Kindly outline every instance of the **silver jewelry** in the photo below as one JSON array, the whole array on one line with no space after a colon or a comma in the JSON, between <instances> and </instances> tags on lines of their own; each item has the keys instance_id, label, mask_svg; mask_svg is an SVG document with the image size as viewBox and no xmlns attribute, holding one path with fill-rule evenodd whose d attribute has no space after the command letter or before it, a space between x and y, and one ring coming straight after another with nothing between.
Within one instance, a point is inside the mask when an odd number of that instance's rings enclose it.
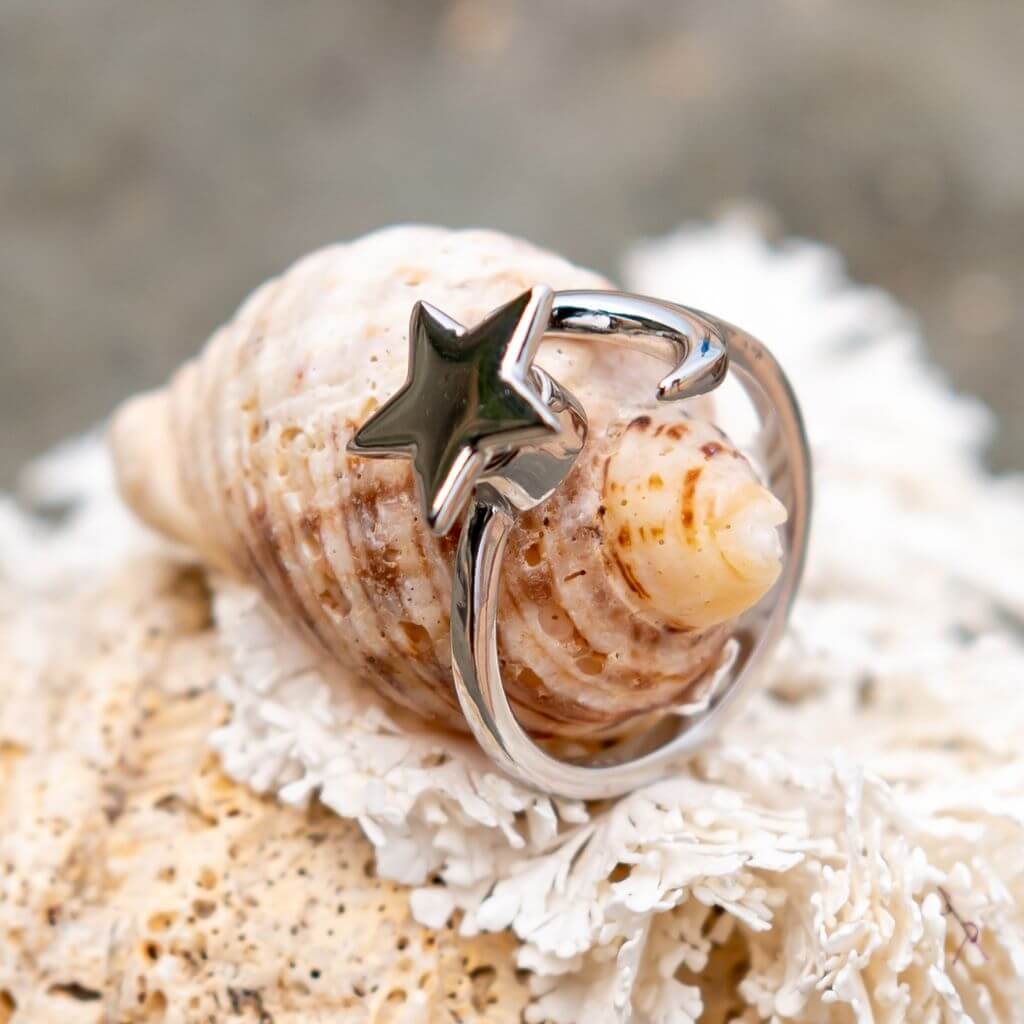
<instances>
[{"instance_id":1,"label":"silver jewelry","mask_svg":"<svg viewBox=\"0 0 1024 1024\"><path fill-rule=\"evenodd\" d=\"M803 570L811 502L810 458L799 408L785 374L766 347L745 332L697 310L656 299L610 291L553 291L536 285L469 330L425 302L416 302L411 314L409 371L405 385L365 423L348 445L357 456L410 457L427 520L434 533L444 535L464 515L456 557L451 614L451 644L454 684L464 715L479 744L505 773L539 790L566 797L607 799L664 776L670 764L705 744L781 635ZM680 400L713 391L731 368L749 396L760 418L767 484L787 508L782 573L771 595L741 617L733 634L730 659L716 669L706 699L688 715L667 716L641 736L630 737L582 761L564 761L550 755L533 741L514 716L502 683L498 660L496 618L500 569L506 538L518 515L546 500L561 484L583 446L587 428L586 413L573 395L532 362L543 336L600 339L659 358L673 367L656 387L659 400Z\"/></svg>"}]
</instances>

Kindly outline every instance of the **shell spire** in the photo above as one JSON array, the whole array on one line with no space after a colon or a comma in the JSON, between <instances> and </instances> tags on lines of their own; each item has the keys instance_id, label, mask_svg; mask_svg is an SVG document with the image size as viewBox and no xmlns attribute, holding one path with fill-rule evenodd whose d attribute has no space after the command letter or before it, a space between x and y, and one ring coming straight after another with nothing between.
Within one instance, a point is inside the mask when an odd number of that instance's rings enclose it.
<instances>
[{"instance_id":1,"label":"shell spire","mask_svg":"<svg viewBox=\"0 0 1024 1024\"><path fill-rule=\"evenodd\" d=\"M128 401L116 416L110 437L123 496L146 523L195 550L207 564L256 586L285 623L317 646L332 671L363 679L405 707L457 728L465 728L452 687L448 640L452 563L458 528L434 537L422 514L409 462L361 459L346 450L356 431L407 378L409 309L421 299L469 326L540 282L556 289L608 288L600 277L517 240L489 232L400 227L314 253L257 291L165 389ZM778 528L786 513L743 456L703 414L705 399L670 406L654 402L651 369L640 356L561 337L543 342L536 363L578 396L587 410L591 433L574 467L556 494L521 519L509 538L499 606L499 651L509 696L524 725L539 735L585 736L614 731L632 718L683 702L692 683L718 659L733 620L767 593L781 570Z\"/></svg>"}]
</instances>

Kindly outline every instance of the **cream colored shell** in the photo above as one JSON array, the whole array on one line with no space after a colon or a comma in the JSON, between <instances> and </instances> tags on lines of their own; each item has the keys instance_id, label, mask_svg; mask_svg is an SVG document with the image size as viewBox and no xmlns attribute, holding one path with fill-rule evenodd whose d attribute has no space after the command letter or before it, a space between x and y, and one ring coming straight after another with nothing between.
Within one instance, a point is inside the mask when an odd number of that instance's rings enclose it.
<instances>
[{"instance_id":1,"label":"cream colored shell","mask_svg":"<svg viewBox=\"0 0 1024 1024\"><path fill-rule=\"evenodd\" d=\"M785 509L771 493L751 478L748 462L705 422L667 422L655 412L656 421L645 415L634 420L608 461L605 486L607 504L606 531L614 539L622 572L671 623L684 628L704 629L736 617L757 601L777 576L781 551L778 534L771 528L785 522ZM685 552L686 558L666 557L667 552Z\"/></svg>"},{"instance_id":2,"label":"cream colored shell","mask_svg":"<svg viewBox=\"0 0 1024 1024\"><path fill-rule=\"evenodd\" d=\"M130 402L116 418L112 438L122 491L143 519L192 546L213 566L257 585L286 622L323 650L339 672L355 673L398 702L455 727L464 725L451 688L448 642L451 564L458 531L436 540L423 524L407 462L356 459L344 450L354 430L404 381L408 318L413 301L423 298L468 325L537 282L559 289L610 286L602 278L519 241L493 233L402 226L315 253L257 291L166 389ZM690 683L713 661L729 633L729 620L763 596L780 571L776 527L785 513L715 426L689 417L696 407L655 405L653 387L663 368L639 355L583 340L545 342L537 361L582 400L591 422L589 441L573 472L551 501L524 518L510 540L500 604L500 653L508 691L526 726L541 734L589 735L682 700Z\"/></svg>"}]
</instances>

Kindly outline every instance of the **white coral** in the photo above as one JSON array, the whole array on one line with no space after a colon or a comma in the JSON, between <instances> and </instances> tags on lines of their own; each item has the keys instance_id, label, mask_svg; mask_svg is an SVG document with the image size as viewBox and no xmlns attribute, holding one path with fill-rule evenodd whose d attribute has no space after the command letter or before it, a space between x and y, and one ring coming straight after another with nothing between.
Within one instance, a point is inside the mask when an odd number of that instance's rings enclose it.
<instances>
[{"instance_id":1,"label":"white coral","mask_svg":"<svg viewBox=\"0 0 1024 1024\"><path fill-rule=\"evenodd\" d=\"M412 905L420 920L437 925L458 909L464 933L510 927L520 939L519 962L534 978L530 1020L680 1023L701 1019L832 1021L1024 1021L1024 879L1019 868L1024 842L1024 647L1019 626L1024 610L1024 555L1024 482L988 477L977 459L989 418L979 404L953 396L923 359L915 327L884 295L850 286L834 253L802 242L773 249L740 223L724 223L639 247L628 261L631 287L712 310L763 337L781 357L801 396L816 457L818 499L808 577L787 637L763 687L716 745L676 776L600 809L539 797L494 774L474 746L384 707L360 686L327 685L306 651L287 640L251 593L220 586L216 612L235 667L222 684L234 714L213 739L229 774L292 803L318 798L338 813L358 820L376 848L379 872L413 886Z\"/></svg>"}]
</instances>

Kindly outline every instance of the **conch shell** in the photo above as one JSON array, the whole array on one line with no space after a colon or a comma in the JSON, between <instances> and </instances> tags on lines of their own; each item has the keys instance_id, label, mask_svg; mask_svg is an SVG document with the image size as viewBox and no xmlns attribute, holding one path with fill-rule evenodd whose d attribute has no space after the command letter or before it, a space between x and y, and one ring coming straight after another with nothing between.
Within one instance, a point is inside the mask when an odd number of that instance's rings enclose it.
<instances>
[{"instance_id":1,"label":"conch shell","mask_svg":"<svg viewBox=\"0 0 1024 1024\"><path fill-rule=\"evenodd\" d=\"M256 585L284 621L319 647L336 671L354 673L399 703L454 727L465 728L453 690L448 639L452 565L458 530L438 539L425 527L408 462L364 459L345 453L349 437L405 380L409 310L420 297L469 326L537 282L559 289L611 287L601 277L517 240L489 232L399 226L314 253L259 289L166 388L128 401L115 418L111 440L123 495L144 521L193 548L213 567ZM522 723L537 735L592 736L614 731L632 717L680 703L694 680L719 659L733 619L765 595L780 571L779 526L786 512L716 426L690 415L702 407L653 402L659 365L596 341L557 339L543 343L537 362L581 399L590 420L589 439L572 472L553 497L519 521L506 549L499 609L499 648L505 686Z\"/></svg>"}]
</instances>

